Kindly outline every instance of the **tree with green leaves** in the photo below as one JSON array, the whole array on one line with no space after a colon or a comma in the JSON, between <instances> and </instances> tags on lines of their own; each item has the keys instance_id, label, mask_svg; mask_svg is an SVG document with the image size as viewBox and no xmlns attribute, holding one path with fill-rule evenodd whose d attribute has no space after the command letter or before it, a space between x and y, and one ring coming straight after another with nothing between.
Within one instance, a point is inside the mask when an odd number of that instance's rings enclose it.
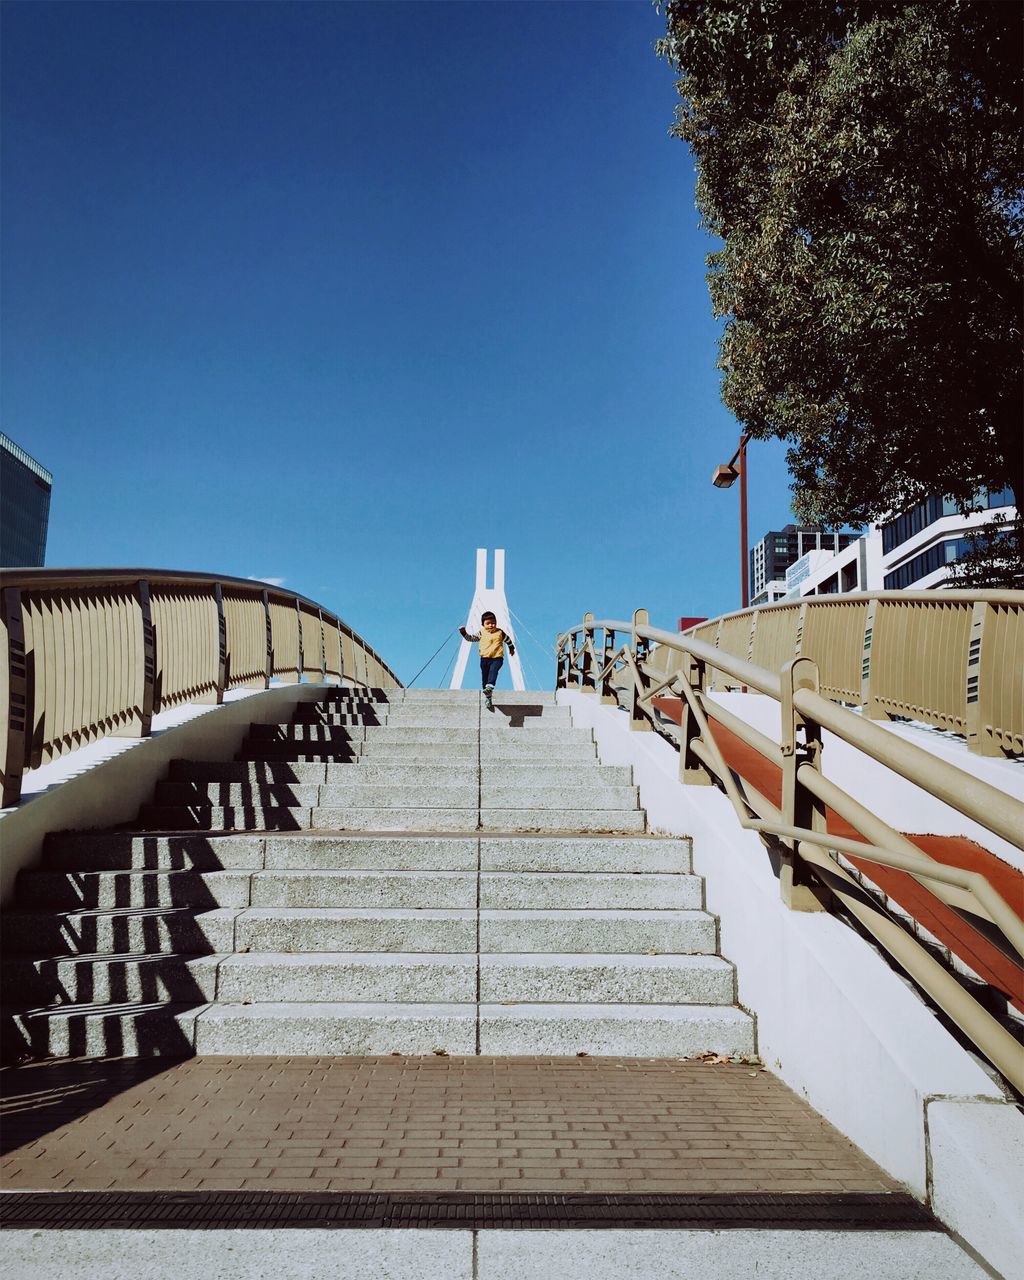
<instances>
[{"instance_id":1,"label":"tree with green leaves","mask_svg":"<svg viewBox=\"0 0 1024 1280\"><path fill-rule=\"evenodd\" d=\"M668 0L662 54L676 68L681 99L672 132L689 144L698 165L697 204L706 228L723 243L708 259L713 311L725 322L720 344L723 400L752 438L787 440L796 515L808 523L857 525L901 511L928 494L947 495L968 511L979 489L1012 489L1021 508L1024 434L1021 370L1024 167L1022 160L1022 6L1008 0L951 0L905 3L870 0Z\"/></svg>"}]
</instances>

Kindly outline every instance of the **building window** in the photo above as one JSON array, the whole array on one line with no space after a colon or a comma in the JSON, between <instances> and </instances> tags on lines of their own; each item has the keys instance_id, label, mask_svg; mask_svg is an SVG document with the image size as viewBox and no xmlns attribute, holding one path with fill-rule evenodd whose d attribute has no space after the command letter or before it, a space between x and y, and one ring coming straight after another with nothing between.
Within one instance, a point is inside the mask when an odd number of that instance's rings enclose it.
<instances>
[{"instance_id":1,"label":"building window","mask_svg":"<svg viewBox=\"0 0 1024 1280\"><path fill-rule=\"evenodd\" d=\"M886 590L905 590L926 576L959 559L968 552L971 546L970 540L964 538L946 540L935 545L904 563L892 572L885 575L884 586Z\"/></svg>"}]
</instances>

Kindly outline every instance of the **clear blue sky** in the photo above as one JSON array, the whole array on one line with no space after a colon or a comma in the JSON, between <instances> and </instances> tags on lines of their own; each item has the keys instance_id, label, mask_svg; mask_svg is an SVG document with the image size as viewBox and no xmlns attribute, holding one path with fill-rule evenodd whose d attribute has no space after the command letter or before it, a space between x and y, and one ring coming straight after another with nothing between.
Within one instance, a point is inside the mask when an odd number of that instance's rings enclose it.
<instances>
[{"instance_id":1,"label":"clear blue sky","mask_svg":"<svg viewBox=\"0 0 1024 1280\"><path fill-rule=\"evenodd\" d=\"M146 566L273 578L335 610L368 638L406 681L466 613L477 545L507 548L509 603L543 644L586 611L622 617L644 604L657 624L738 607L738 493L713 490L709 473L734 450L739 428L719 403L715 336L703 272L710 241L697 225L690 154L668 134L675 102L672 73L652 52L663 22L646 0L623 3L8 3L3 6L3 430L55 474L47 565ZM751 458L751 538L791 519L782 447L754 445ZM521 633L528 676L550 687L552 659ZM439 663L420 682L441 680Z\"/></svg>"}]
</instances>

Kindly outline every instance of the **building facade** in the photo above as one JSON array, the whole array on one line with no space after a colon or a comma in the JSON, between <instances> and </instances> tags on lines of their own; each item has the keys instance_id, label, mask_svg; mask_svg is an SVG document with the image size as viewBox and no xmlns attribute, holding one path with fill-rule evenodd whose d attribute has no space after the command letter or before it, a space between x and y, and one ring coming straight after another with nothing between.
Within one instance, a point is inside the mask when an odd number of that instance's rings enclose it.
<instances>
[{"instance_id":1,"label":"building facade","mask_svg":"<svg viewBox=\"0 0 1024 1280\"><path fill-rule=\"evenodd\" d=\"M750 595L752 606L771 603L784 598L787 594L786 571L809 552L824 551L836 554L857 540L858 535L851 533L828 533L816 527L787 525L783 529L768 532L749 552Z\"/></svg>"},{"instance_id":2,"label":"building facade","mask_svg":"<svg viewBox=\"0 0 1024 1280\"><path fill-rule=\"evenodd\" d=\"M0 433L0 564L11 567L38 567L44 565L52 484L52 474L4 434Z\"/></svg>"},{"instance_id":3,"label":"building facade","mask_svg":"<svg viewBox=\"0 0 1024 1280\"><path fill-rule=\"evenodd\" d=\"M964 515L947 499L929 497L892 520L870 525L864 535L858 536L836 554L812 549L786 571L785 591L775 599L795 599L803 597L860 591L930 589L956 584L952 577L953 566L970 547L969 535L996 520L1011 522L1017 516L1011 490L979 493L975 510Z\"/></svg>"}]
</instances>

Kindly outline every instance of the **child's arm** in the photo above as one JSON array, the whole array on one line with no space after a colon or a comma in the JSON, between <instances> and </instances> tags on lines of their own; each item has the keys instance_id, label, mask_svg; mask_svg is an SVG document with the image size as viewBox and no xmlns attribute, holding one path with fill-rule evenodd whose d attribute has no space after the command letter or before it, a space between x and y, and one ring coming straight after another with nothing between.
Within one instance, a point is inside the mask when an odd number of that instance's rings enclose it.
<instances>
[{"instance_id":1,"label":"child's arm","mask_svg":"<svg viewBox=\"0 0 1024 1280\"><path fill-rule=\"evenodd\" d=\"M507 644L510 656L515 656L515 643L511 635L503 631L502 633L505 643Z\"/></svg>"},{"instance_id":2,"label":"child's arm","mask_svg":"<svg viewBox=\"0 0 1024 1280\"><path fill-rule=\"evenodd\" d=\"M479 634L472 634L467 631L465 627L460 626L459 629L460 635L466 640L472 642L477 642L480 638Z\"/></svg>"}]
</instances>

